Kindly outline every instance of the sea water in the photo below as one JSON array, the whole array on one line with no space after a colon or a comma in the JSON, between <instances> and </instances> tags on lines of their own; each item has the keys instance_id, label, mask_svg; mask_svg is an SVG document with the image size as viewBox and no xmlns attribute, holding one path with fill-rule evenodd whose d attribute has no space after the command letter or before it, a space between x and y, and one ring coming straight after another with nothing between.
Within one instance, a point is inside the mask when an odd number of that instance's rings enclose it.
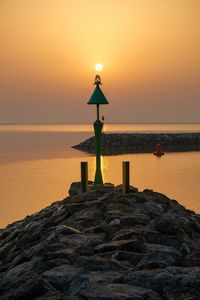
<instances>
[{"instance_id":1,"label":"sea water","mask_svg":"<svg viewBox=\"0 0 200 300\"><path fill-rule=\"evenodd\" d=\"M85 124L49 125L0 125L0 227L3 227L11 223L35 212L49 205L54 201L64 199L67 195L71 182L80 181L80 161L88 161L89 167L89 179L93 181L95 169L95 156L74 149L70 147L93 135L93 129L92 125ZM160 158L155 157L152 153L144 154L134 154L110 156L106 156L102 157L102 165L104 181L116 184L121 184L122 180L122 161L130 160L131 184L138 187L141 192L144 189L151 189L165 194L169 197L177 200L189 209L200 212L200 152L183 152L181 153L167 153ZM200 124L105 124L104 130L106 132L200 132Z\"/></svg>"}]
</instances>

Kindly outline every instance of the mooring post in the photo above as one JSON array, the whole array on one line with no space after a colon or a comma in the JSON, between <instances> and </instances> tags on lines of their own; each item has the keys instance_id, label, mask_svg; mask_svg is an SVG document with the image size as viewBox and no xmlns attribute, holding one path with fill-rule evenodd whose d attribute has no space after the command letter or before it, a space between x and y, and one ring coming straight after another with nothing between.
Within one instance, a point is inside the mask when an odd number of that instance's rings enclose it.
<instances>
[{"instance_id":1,"label":"mooring post","mask_svg":"<svg viewBox=\"0 0 200 300\"><path fill-rule=\"evenodd\" d=\"M130 162L128 161L123 161L122 164L122 169L123 185L123 193L127 194L128 192L129 194L130 178Z\"/></svg>"},{"instance_id":2,"label":"mooring post","mask_svg":"<svg viewBox=\"0 0 200 300\"><path fill-rule=\"evenodd\" d=\"M88 190L88 162L81 162L81 187L82 193L85 192L89 191Z\"/></svg>"}]
</instances>

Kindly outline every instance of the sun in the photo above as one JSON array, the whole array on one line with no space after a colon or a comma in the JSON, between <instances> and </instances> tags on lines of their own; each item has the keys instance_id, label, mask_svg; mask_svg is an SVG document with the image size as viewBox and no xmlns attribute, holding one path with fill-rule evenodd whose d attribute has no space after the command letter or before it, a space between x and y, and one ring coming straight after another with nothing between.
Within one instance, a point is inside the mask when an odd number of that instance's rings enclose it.
<instances>
[{"instance_id":1,"label":"sun","mask_svg":"<svg viewBox=\"0 0 200 300\"><path fill-rule=\"evenodd\" d=\"M96 71L102 71L103 69L103 65L99 63L98 62L95 66Z\"/></svg>"}]
</instances>

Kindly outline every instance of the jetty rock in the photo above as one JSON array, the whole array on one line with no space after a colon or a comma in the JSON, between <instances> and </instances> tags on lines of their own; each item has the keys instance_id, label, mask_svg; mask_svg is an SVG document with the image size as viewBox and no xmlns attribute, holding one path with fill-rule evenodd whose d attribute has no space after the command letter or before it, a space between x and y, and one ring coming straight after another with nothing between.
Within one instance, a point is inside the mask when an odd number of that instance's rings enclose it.
<instances>
[{"instance_id":1,"label":"jetty rock","mask_svg":"<svg viewBox=\"0 0 200 300\"><path fill-rule=\"evenodd\" d=\"M72 184L67 198L56 202L41 211L14 223L0 230L0 300L20 300L87 299L112 300L116 299L151 300L195 300L200 299L200 215L185 208L176 201L170 199L164 195L150 190L139 191L134 187L130 187L130 194L123 194L122 187L111 184L106 184L102 186L94 186L90 184L88 192L80 193L80 182Z\"/></svg>"},{"instance_id":2,"label":"jetty rock","mask_svg":"<svg viewBox=\"0 0 200 300\"><path fill-rule=\"evenodd\" d=\"M101 151L102 155L112 155L134 153L153 153L155 149L156 144L161 144L165 152L173 152L196 151L200 151L200 133L195 133L108 133L103 133L101 139ZM72 147L73 148L87 152L93 155L96 151L96 143L94 136Z\"/></svg>"}]
</instances>

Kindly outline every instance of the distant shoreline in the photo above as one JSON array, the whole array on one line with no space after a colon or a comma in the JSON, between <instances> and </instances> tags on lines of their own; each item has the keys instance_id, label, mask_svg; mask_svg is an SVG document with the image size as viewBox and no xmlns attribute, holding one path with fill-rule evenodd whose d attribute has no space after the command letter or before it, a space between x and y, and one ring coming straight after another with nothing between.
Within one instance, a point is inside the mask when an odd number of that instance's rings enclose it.
<instances>
[{"instance_id":1,"label":"distant shoreline","mask_svg":"<svg viewBox=\"0 0 200 300\"><path fill-rule=\"evenodd\" d=\"M133 123L125 122L109 122L111 123L107 123L107 125L143 125L141 124L148 125L200 125L200 122L184 122L186 123L165 122L161 123L157 122L153 123L149 122L140 122L136 123L132 122ZM32 122L28 123L24 122L20 123L21 122L9 122L1 123L0 121L0 125L92 125L91 122L74 122L76 123L71 122L67 123L63 122L59 123L36 123Z\"/></svg>"},{"instance_id":2,"label":"distant shoreline","mask_svg":"<svg viewBox=\"0 0 200 300\"><path fill-rule=\"evenodd\" d=\"M132 124L126 123L116 124L118 123L105 123L103 132L107 133L130 133L128 134L135 133L166 133L196 133L200 132L200 124L188 123L189 124L159 123L145 123L141 124L137 123ZM0 123L0 133L5 132L11 132L15 133L22 132L47 132L51 133L58 132L56 133L62 132L66 133L70 132L89 133L93 134L93 123L88 123L60 124L44 124L46 123L40 124L30 124L32 123L26 124L4 124Z\"/></svg>"},{"instance_id":3,"label":"distant shoreline","mask_svg":"<svg viewBox=\"0 0 200 300\"><path fill-rule=\"evenodd\" d=\"M102 155L115 155L119 154L142 153L153 153L155 148L156 144L161 144L165 152L181 152L196 151L200 151L200 132L196 133L107 133L102 133L101 149ZM94 136L76 145L71 147L79 150L84 151L91 154L94 154L96 150L95 145L95 138Z\"/></svg>"}]
</instances>

